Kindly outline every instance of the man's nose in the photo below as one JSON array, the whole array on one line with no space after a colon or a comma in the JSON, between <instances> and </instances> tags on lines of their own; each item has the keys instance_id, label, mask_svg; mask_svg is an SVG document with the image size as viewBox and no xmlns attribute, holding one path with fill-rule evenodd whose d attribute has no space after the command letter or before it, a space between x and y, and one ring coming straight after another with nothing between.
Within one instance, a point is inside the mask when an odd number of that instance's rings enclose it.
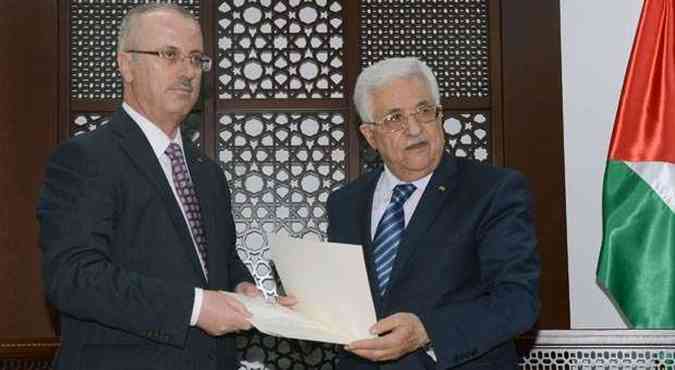
<instances>
[{"instance_id":1,"label":"man's nose","mask_svg":"<svg viewBox=\"0 0 675 370\"><path fill-rule=\"evenodd\" d=\"M183 76L187 79L191 80L194 79L198 72L200 74L200 70L193 65L190 58L187 56L185 57L184 57L179 60L181 77L182 76Z\"/></svg>"},{"instance_id":2,"label":"man's nose","mask_svg":"<svg viewBox=\"0 0 675 370\"><path fill-rule=\"evenodd\" d=\"M419 122L415 117L415 115L409 115L408 118L406 126L406 132L410 135L415 136L419 135L422 131L422 123Z\"/></svg>"}]
</instances>

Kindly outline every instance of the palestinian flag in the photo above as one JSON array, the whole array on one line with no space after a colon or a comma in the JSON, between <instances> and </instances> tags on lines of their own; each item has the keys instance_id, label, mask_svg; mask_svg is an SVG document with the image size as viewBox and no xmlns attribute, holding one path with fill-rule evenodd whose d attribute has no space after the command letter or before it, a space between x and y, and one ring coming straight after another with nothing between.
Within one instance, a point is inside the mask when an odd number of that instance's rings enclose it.
<instances>
[{"instance_id":1,"label":"palestinian flag","mask_svg":"<svg viewBox=\"0 0 675 370\"><path fill-rule=\"evenodd\" d=\"M675 328L675 0L645 0L627 70L612 135L604 181L603 208L603 242L597 270L598 281L621 312L631 328Z\"/></svg>"}]
</instances>

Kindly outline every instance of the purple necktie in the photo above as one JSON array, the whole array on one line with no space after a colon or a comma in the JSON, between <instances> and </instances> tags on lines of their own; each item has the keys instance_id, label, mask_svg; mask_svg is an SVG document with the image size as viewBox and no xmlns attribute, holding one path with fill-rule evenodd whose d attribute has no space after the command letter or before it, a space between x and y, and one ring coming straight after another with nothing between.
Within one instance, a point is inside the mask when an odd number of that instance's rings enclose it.
<instances>
[{"instance_id":1,"label":"purple necktie","mask_svg":"<svg viewBox=\"0 0 675 370\"><path fill-rule=\"evenodd\" d=\"M198 198L188 172L182 151L179 145L175 143L171 143L164 152L170 158L171 162L173 180L176 192L182 205L193 237L204 266L205 273L207 273L206 265L207 259L206 245L207 245L206 237L201 218L201 211Z\"/></svg>"}]
</instances>

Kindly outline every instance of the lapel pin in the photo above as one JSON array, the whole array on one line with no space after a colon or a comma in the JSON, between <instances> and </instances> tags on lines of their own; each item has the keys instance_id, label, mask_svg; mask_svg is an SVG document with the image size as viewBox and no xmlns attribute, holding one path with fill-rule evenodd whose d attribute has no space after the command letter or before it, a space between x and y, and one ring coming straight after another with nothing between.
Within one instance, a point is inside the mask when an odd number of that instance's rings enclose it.
<instances>
[{"instance_id":1,"label":"lapel pin","mask_svg":"<svg viewBox=\"0 0 675 370\"><path fill-rule=\"evenodd\" d=\"M438 190L442 191L440 192L444 192L446 191L446 187L441 185L441 186L438 187Z\"/></svg>"}]
</instances>

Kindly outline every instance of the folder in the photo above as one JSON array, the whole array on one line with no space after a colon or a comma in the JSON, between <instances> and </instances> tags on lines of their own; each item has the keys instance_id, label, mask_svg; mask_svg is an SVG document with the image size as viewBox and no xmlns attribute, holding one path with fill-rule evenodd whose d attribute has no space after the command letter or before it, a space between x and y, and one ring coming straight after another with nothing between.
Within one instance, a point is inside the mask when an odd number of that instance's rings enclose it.
<instances>
[{"instance_id":1,"label":"folder","mask_svg":"<svg viewBox=\"0 0 675 370\"><path fill-rule=\"evenodd\" d=\"M270 242L272 259L286 293L297 298L298 302L292 309L276 304L270 304L263 296L253 297L232 293L226 293L237 297L253 315L250 321L261 332L275 336L339 344L345 344L362 339L373 338L368 329L377 321L366 270L362 246L357 245L291 238L282 236L272 236Z\"/></svg>"}]
</instances>

